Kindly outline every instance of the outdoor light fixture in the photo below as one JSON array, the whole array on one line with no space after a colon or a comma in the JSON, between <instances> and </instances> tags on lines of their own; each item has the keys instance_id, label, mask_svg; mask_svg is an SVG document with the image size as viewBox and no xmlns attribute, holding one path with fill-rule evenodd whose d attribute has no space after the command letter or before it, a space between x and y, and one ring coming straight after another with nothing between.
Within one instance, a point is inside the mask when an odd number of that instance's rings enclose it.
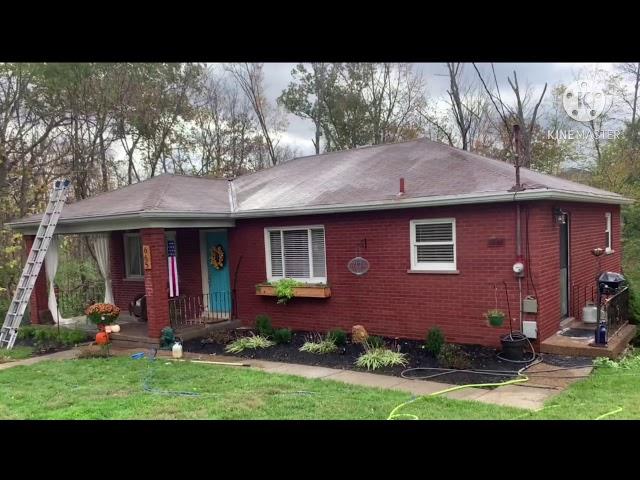
<instances>
[{"instance_id":1,"label":"outdoor light fixture","mask_svg":"<svg viewBox=\"0 0 640 480\"><path fill-rule=\"evenodd\" d=\"M557 224L566 224L567 222L567 212L564 210L560 208L556 208L553 210L554 218L554 222Z\"/></svg>"}]
</instances>

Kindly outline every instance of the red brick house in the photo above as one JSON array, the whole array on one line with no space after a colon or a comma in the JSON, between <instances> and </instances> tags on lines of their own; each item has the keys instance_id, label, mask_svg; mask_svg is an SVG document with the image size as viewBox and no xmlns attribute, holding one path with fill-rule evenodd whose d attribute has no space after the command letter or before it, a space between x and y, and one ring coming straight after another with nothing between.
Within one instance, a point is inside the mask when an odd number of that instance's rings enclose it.
<instances>
[{"instance_id":1,"label":"red brick house","mask_svg":"<svg viewBox=\"0 0 640 480\"><path fill-rule=\"evenodd\" d=\"M158 339L161 329L170 324L171 304L180 301L192 307L187 316L200 317L212 311L224 319L237 319L249 326L260 312L271 315L274 325L309 331L324 331L338 327L348 330L355 324L362 324L372 333L392 337L423 339L429 327L440 326L450 342L498 345L499 334L508 330L489 327L482 313L496 307L511 314L516 329L521 330L520 321L535 322L538 342L556 334L563 319L578 316L595 282L597 263L590 251L598 246L608 251L601 259L601 270L621 271L620 206L631 201L616 194L521 168L521 190L516 192L514 166L423 139L294 159L279 166L229 180L163 175L66 206L57 227L57 234L101 234L106 239L113 302L126 310L135 296L146 292L149 338ZM298 296L283 306L256 285L286 277L330 287L313 290L314 298ZM180 294L170 299L167 241L175 241ZM32 297L32 323L47 304L46 282L42 274ZM13 222L10 227L26 234L27 248L41 216L34 216ZM365 258L369 269L363 274L352 273L348 266L355 257ZM536 297L538 313L522 313L520 298ZM213 250L220 245L225 256L219 269L212 264ZM518 278L512 268L516 262L524 263L524 275Z\"/></svg>"}]
</instances>

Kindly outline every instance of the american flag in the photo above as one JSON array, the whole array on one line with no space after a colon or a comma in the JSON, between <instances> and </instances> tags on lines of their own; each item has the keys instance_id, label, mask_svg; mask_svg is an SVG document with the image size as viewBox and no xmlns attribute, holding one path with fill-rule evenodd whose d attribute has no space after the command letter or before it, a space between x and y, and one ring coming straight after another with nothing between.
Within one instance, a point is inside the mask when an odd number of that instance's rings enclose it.
<instances>
[{"instance_id":1,"label":"american flag","mask_svg":"<svg viewBox=\"0 0 640 480\"><path fill-rule=\"evenodd\" d=\"M176 248L175 241L169 240L167 243L167 259L168 263L169 283L169 297L179 296L178 275L177 269L176 254Z\"/></svg>"}]
</instances>

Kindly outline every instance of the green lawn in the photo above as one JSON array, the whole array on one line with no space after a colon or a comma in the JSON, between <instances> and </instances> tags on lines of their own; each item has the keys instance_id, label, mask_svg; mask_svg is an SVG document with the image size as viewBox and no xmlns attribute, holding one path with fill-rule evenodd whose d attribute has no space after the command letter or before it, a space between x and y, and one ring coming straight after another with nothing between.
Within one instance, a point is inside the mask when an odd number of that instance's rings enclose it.
<instances>
[{"instance_id":1,"label":"green lawn","mask_svg":"<svg viewBox=\"0 0 640 480\"><path fill-rule=\"evenodd\" d=\"M285 375L270 374L241 367L229 367L189 363L176 363L160 360L153 362L120 357L116 358L41 362L31 366L20 366L0 371L0 419L386 419L395 406L410 399L412 395L394 391L353 386L325 380L311 380ZM489 419L542 418L591 419L621 406L623 410L607 418L640 418L640 365L633 369L600 369L590 378L576 384L537 413L467 401L459 401L436 397L421 399L403 408L400 412L417 415L420 419ZM166 390L187 392L200 395L180 396L162 394ZM154 389L156 394L145 391L145 379L149 388Z\"/></svg>"},{"instance_id":2,"label":"green lawn","mask_svg":"<svg viewBox=\"0 0 640 480\"><path fill-rule=\"evenodd\" d=\"M10 350L4 349L0 349L0 363L4 363L29 358L33 352L34 349L32 347L24 346L16 346Z\"/></svg>"}]
</instances>

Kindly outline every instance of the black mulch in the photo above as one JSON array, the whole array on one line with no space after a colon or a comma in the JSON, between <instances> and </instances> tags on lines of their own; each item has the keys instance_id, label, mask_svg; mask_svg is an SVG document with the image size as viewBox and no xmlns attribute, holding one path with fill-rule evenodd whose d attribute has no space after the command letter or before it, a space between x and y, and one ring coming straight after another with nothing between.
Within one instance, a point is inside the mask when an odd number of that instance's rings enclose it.
<instances>
[{"instance_id":1,"label":"black mulch","mask_svg":"<svg viewBox=\"0 0 640 480\"><path fill-rule=\"evenodd\" d=\"M307 335L303 332L294 332L291 344L273 346L265 349L249 350L235 356L246 358L266 360L359 371L366 371L355 366L355 360L364 352L361 345L349 343L337 353L320 355L299 351ZM515 372L525 365L512 363L496 358L496 349L475 345L463 345L461 346L469 355L473 369L490 370L502 370L514 373L506 376L465 372L456 372L423 379L459 385L474 383L499 383L515 377ZM405 367L394 367L375 370L370 373L399 376L405 369L422 367L435 368L440 367L436 358L422 348L423 342L412 340L399 340L400 351L408 354L409 364ZM185 351L201 354L230 355L224 351L225 344L219 343L205 343L200 339L186 341L183 346ZM423 370L406 372L405 376L415 378L442 373L444 370ZM394 340L385 338L385 343L393 349Z\"/></svg>"}]
</instances>

